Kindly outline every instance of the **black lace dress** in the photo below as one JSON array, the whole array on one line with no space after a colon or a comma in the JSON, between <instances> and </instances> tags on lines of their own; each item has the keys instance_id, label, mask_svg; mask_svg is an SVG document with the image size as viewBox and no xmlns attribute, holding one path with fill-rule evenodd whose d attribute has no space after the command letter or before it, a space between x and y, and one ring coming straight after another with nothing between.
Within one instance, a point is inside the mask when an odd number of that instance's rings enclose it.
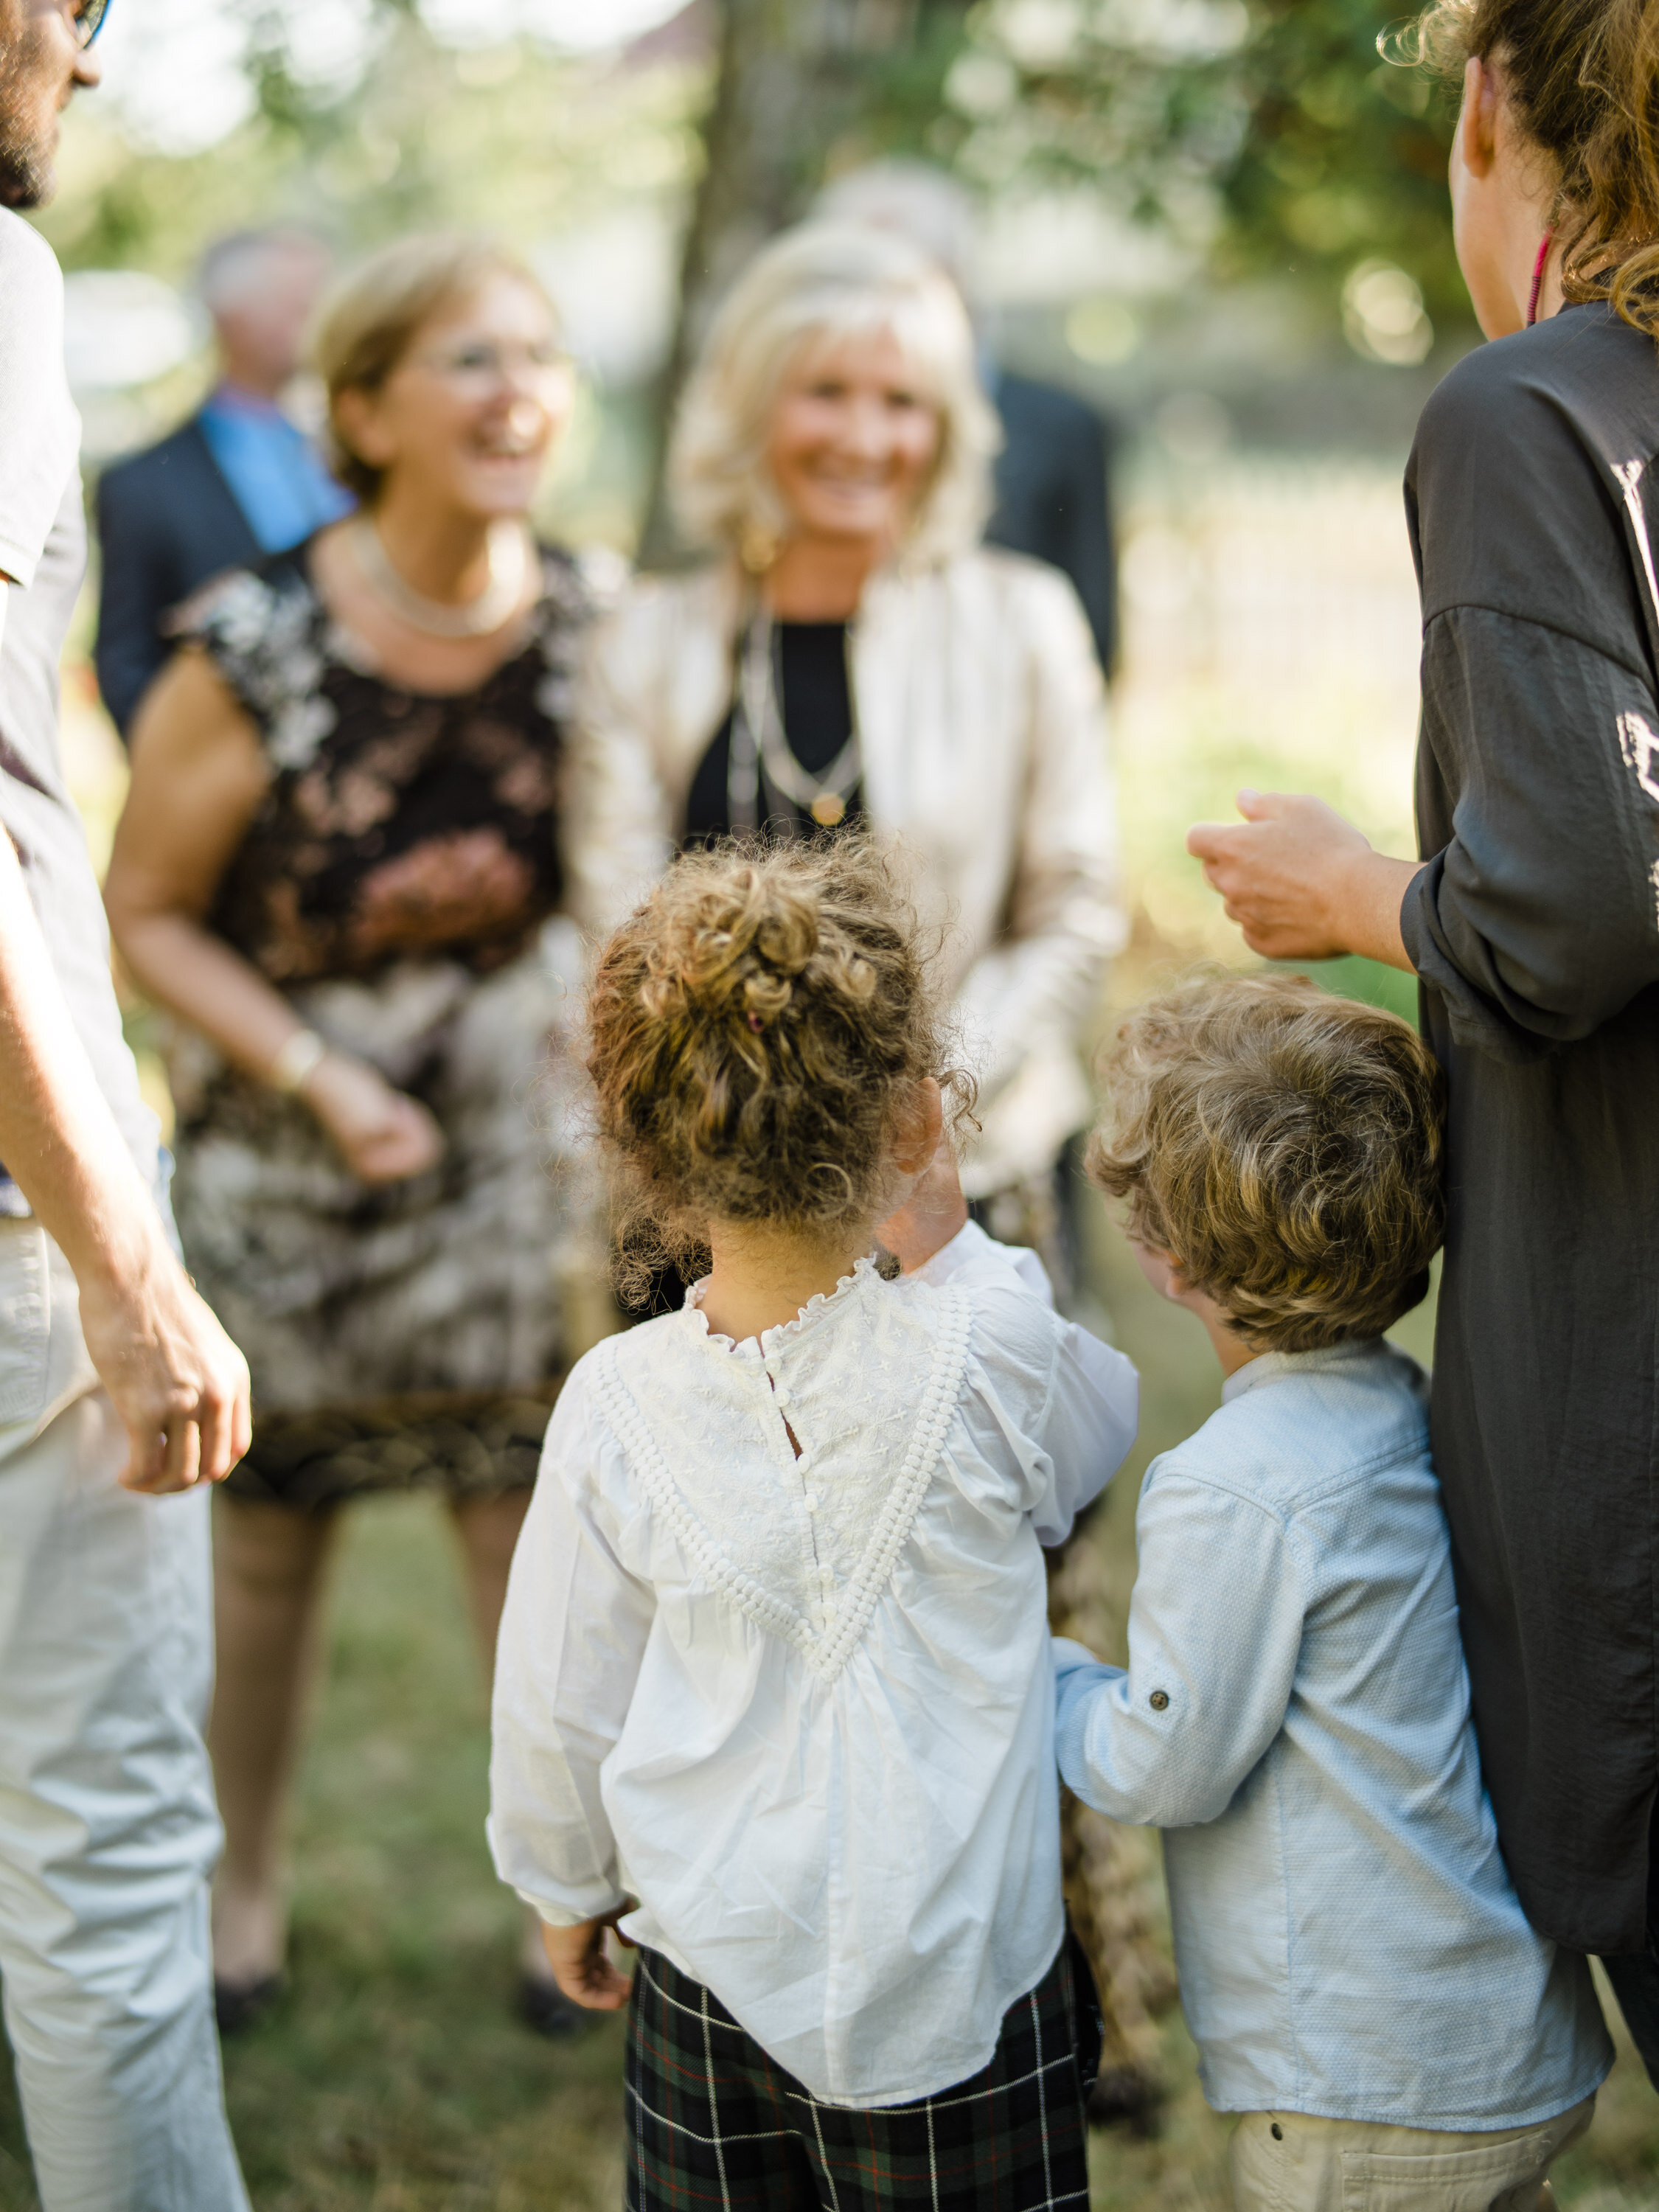
<instances>
[{"instance_id":1,"label":"black lace dress","mask_svg":"<svg viewBox=\"0 0 1659 2212\"><path fill-rule=\"evenodd\" d=\"M374 673L319 600L303 549L224 580L198 609L191 632L256 726L270 762L270 788L219 886L209 924L289 998L300 1018L428 1106L446 1134L445 1157L430 1173L391 1187L362 1184L306 1107L240 1075L194 1033L179 1033L170 1059L177 1109L175 1206L188 1265L252 1366L257 1427L254 1449L230 1486L242 1495L314 1508L366 1489L437 1487L460 1496L528 1485L567 1358L569 1304L594 1265L574 1117L575 1091L569 1034L580 947L562 907L558 824L573 662L591 597L574 562L545 551L543 592L521 649L473 693L434 697L398 690Z\"/></svg>"}]
</instances>

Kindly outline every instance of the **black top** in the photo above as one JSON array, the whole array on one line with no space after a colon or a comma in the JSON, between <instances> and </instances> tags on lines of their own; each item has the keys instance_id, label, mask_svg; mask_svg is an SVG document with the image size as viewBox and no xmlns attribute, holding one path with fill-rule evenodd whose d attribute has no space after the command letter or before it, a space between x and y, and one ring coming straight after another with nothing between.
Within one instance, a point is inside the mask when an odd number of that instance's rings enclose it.
<instances>
[{"instance_id":1,"label":"black top","mask_svg":"<svg viewBox=\"0 0 1659 2212\"><path fill-rule=\"evenodd\" d=\"M1431 1410L1434 1447L1449 1512L1481 1753L1506 1858L1528 1913L1541 1931L1583 1951L1619 1953L1644 1948L1648 1831L1659 1773L1655 1581L1659 1577L1659 623L1651 551L1659 502L1648 464L1659 450L1659 360L1653 343L1599 307L1581 307L1474 353L1455 369L1425 409L1406 484L1425 619L1418 806L1424 869L1403 903L1404 941L1423 981L1425 1027L1450 1079L1449 1217Z\"/></svg>"},{"instance_id":2,"label":"black top","mask_svg":"<svg viewBox=\"0 0 1659 2212\"><path fill-rule=\"evenodd\" d=\"M125 738L149 684L170 657L176 641L164 629L167 617L208 580L226 572L257 563L263 557L258 539L210 452L198 416L157 445L105 471L98 484L96 505L102 564L95 665L104 702Z\"/></svg>"},{"instance_id":3,"label":"black top","mask_svg":"<svg viewBox=\"0 0 1659 2212\"><path fill-rule=\"evenodd\" d=\"M779 705L788 748L808 775L819 775L830 768L846 744L853 727L853 709L848 661L848 626L842 623L778 623L775 630ZM694 773L688 799L683 840L690 846L709 842L730 832L727 782L732 718L729 711ZM799 806L780 804L775 797L766 808L771 821L802 835L821 835L819 828ZM841 829L863 819L862 784L854 787Z\"/></svg>"},{"instance_id":4,"label":"black top","mask_svg":"<svg viewBox=\"0 0 1659 2212\"><path fill-rule=\"evenodd\" d=\"M444 959L483 972L514 957L562 901L557 805L572 663L587 609L587 590L569 556L543 549L543 594L530 618L523 647L472 691L450 696L410 694L356 664L311 581L308 544L234 575L208 598L191 633L257 726L273 771L267 793L219 885L209 925L276 985L373 975L400 959Z\"/></svg>"}]
</instances>

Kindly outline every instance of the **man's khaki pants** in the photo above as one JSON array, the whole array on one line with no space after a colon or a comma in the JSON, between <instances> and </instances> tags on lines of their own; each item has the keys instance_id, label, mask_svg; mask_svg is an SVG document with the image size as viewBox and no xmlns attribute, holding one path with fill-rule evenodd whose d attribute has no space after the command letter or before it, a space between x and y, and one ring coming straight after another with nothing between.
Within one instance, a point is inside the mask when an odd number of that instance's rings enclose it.
<instances>
[{"instance_id":1,"label":"man's khaki pants","mask_svg":"<svg viewBox=\"0 0 1659 2212\"><path fill-rule=\"evenodd\" d=\"M207 1936L207 1882L221 1840L201 1731L212 1677L209 1498L144 1498L119 1487L125 1438L84 1352L73 1277L34 1223L0 1218L0 1979L44 2212L245 2212L247 2203L224 2114Z\"/></svg>"},{"instance_id":2,"label":"man's khaki pants","mask_svg":"<svg viewBox=\"0 0 1659 2212\"><path fill-rule=\"evenodd\" d=\"M1231 2147L1232 2183L1237 2212L1549 2212L1555 2201L1547 2178L1552 2160L1588 2130L1596 2105L1594 2096L1547 2122L1527 2128L1477 2133L1442 2132L1279 2112L1248 2113L1235 2131Z\"/></svg>"}]
</instances>

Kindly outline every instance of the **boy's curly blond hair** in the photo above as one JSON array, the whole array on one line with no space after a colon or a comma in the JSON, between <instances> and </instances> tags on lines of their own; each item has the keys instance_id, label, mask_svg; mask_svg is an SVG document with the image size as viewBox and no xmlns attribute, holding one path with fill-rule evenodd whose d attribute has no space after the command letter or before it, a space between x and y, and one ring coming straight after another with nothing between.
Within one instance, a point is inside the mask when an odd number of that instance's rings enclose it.
<instances>
[{"instance_id":1,"label":"boy's curly blond hair","mask_svg":"<svg viewBox=\"0 0 1659 2212\"><path fill-rule=\"evenodd\" d=\"M1255 1351L1304 1352L1381 1334L1427 1294L1430 1261L1443 1238L1444 1085L1433 1055L1409 1024L1381 1009L1328 995L1304 978L1258 976L1194 981L1154 999L1125 1022L1104 1069L1111 1103L1088 1149L1087 1172L1101 1189L1127 1202L1126 1229L1133 1241L1173 1257L1188 1282L1223 1306L1239 1336Z\"/></svg>"},{"instance_id":2,"label":"boy's curly blond hair","mask_svg":"<svg viewBox=\"0 0 1659 2212\"><path fill-rule=\"evenodd\" d=\"M939 1079L958 1117L967 1112L972 1088L949 1063L946 1036L911 908L891 859L871 841L850 836L830 843L775 847L736 842L683 858L603 948L589 995L587 1066L597 1097L600 1131L619 1173L629 1251L656 1239L675 1260L702 1243L710 1220L836 1228L879 1218L896 1127L927 1077Z\"/></svg>"}]
</instances>

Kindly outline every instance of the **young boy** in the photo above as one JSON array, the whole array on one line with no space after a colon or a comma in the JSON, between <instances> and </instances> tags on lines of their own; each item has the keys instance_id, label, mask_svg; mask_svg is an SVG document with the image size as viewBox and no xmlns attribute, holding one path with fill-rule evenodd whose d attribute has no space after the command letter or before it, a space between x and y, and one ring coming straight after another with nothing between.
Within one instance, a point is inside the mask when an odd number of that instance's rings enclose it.
<instances>
[{"instance_id":1,"label":"young boy","mask_svg":"<svg viewBox=\"0 0 1659 2212\"><path fill-rule=\"evenodd\" d=\"M1076 1794L1113 1820L1162 1827L1182 1998L1211 2105L1244 2114L1231 2146L1239 2211L1531 2212L1551 2204L1549 2163L1587 2128L1612 2056L1585 1962L1531 1931L1506 1874L1479 1769L1446 1528L1427 1441L1425 1377L1382 1333L1424 1297L1443 1229L1443 1102L1436 1063L1407 1024L1293 979L1255 978L1190 985L1141 1010L1124 1028L1109 1074L1110 1115L1091 1147L1092 1180L1127 1205L1127 1231L1149 1280L1203 1322L1225 1376L1220 1412L1149 1469L1139 1501L1127 1673L1058 1641L1060 1765Z\"/></svg>"}]
</instances>

